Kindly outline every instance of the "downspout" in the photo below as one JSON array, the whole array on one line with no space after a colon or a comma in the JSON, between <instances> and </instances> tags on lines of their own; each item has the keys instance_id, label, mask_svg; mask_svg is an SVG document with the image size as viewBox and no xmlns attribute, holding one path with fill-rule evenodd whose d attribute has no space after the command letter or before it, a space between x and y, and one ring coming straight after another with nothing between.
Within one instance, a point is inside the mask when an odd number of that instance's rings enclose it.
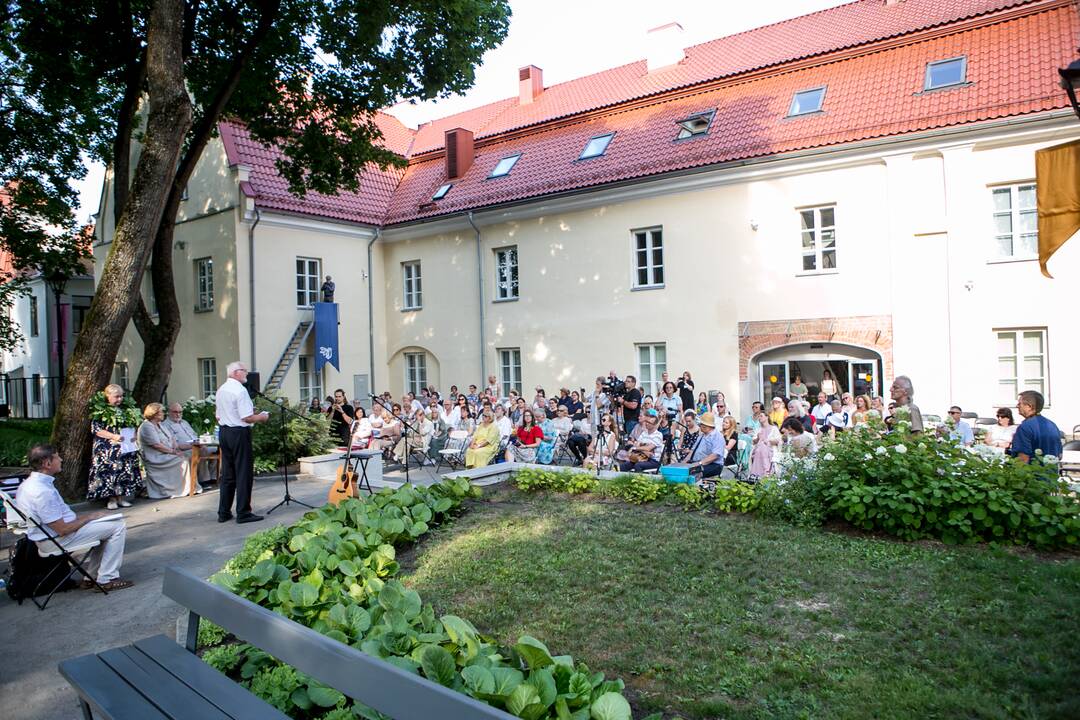
<instances>
[{"instance_id":1,"label":"downspout","mask_svg":"<svg viewBox=\"0 0 1080 720\"><path fill-rule=\"evenodd\" d=\"M375 377L375 355L373 293L373 246L381 236L381 228L376 227L374 235L367 245L368 316L369 330L369 391L376 394Z\"/></svg>"},{"instance_id":2,"label":"downspout","mask_svg":"<svg viewBox=\"0 0 1080 720\"><path fill-rule=\"evenodd\" d=\"M249 286L250 320L251 366L252 371L258 369L256 354L256 315L255 292L254 230L261 220L261 216L257 207L253 207L255 220L249 228L248 237L249 263Z\"/></svg>"},{"instance_id":3,"label":"downspout","mask_svg":"<svg viewBox=\"0 0 1080 720\"><path fill-rule=\"evenodd\" d=\"M476 238L476 253L477 257L479 312L479 324L481 379L482 384L487 382L486 360L485 317L483 263L481 248L481 233L474 221L474 211L468 211L467 220L474 230Z\"/></svg>"}]
</instances>

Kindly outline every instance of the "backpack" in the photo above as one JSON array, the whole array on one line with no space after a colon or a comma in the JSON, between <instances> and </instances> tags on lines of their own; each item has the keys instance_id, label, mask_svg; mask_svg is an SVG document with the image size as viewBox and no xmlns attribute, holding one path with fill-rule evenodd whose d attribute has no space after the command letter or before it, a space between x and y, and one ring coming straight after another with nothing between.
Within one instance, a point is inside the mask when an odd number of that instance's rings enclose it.
<instances>
[{"instance_id":1,"label":"backpack","mask_svg":"<svg viewBox=\"0 0 1080 720\"><path fill-rule=\"evenodd\" d=\"M11 551L6 589L10 597L21 605L24 599L31 597L37 588L36 595L46 595L55 587L57 592L62 592L76 587L77 583L70 575L72 568L67 558L62 555L43 557L39 555L36 544L25 537L21 537Z\"/></svg>"}]
</instances>

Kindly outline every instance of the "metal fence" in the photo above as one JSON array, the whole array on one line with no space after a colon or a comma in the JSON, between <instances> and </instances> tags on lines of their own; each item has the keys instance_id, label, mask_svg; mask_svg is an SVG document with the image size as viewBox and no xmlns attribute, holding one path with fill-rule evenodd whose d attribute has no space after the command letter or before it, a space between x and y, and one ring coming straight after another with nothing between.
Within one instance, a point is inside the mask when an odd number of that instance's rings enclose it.
<instances>
[{"instance_id":1,"label":"metal fence","mask_svg":"<svg viewBox=\"0 0 1080 720\"><path fill-rule=\"evenodd\" d=\"M50 418L54 415L61 388L62 378L55 376L46 376L34 375L30 377L14 377L8 374L0 374L0 417L27 418Z\"/></svg>"}]
</instances>

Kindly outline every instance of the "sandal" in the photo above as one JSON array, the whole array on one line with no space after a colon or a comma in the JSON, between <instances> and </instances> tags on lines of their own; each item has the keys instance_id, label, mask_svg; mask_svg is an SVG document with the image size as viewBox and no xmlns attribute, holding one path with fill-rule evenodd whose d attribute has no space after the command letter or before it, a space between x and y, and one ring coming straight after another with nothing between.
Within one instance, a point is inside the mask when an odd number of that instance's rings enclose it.
<instances>
[{"instance_id":1,"label":"sandal","mask_svg":"<svg viewBox=\"0 0 1080 720\"><path fill-rule=\"evenodd\" d=\"M135 582L120 578L117 578L109 582L102 584L101 587L107 592L128 588L133 586Z\"/></svg>"}]
</instances>

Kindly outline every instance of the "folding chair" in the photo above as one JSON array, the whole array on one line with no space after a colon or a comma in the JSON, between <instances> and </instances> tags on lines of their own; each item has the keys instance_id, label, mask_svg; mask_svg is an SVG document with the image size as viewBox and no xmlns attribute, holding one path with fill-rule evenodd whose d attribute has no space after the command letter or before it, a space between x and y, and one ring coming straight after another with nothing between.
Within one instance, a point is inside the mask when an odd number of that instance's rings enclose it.
<instances>
[{"instance_id":1,"label":"folding chair","mask_svg":"<svg viewBox=\"0 0 1080 720\"><path fill-rule=\"evenodd\" d=\"M449 470L452 471L464 466L464 458L465 452L468 446L469 434L466 430L453 430L449 434L446 444L439 452L440 457L436 469L436 474L445 462Z\"/></svg>"},{"instance_id":2,"label":"folding chair","mask_svg":"<svg viewBox=\"0 0 1080 720\"><path fill-rule=\"evenodd\" d=\"M555 443L552 459L552 465L559 465L564 457L572 461L572 457L569 451L568 445L569 433L559 433Z\"/></svg>"},{"instance_id":3,"label":"folding chair","mask_svg":"<svg viewBox=\"0 0 1080 720\"><path fill-rule=\"evenodd\" d=\"M488 465L498 464L505 461L505 454L509 444L509 437L501 439L498 449L489 461Z\"/></svg>"},{"instance_id":4,"label":"folding chair","mask_svg":"<svg viewBox=\"0 0 1080 720\"><path fill-rule=\"evenodd\" d=\"M57 590L76 571L80 573L105 595L109 592L82 566L91 551L99 545L100 541L94 540L74 547L66 548L44 527L33 516L25 514L16 504L13 498L6 492L0 490L0 499L4 504L9 526L14 524L14 517L18 516L25 531L29 532L29 522L47 537L46 539L35 543L39 555L43 557L63 556L75 567L49 591L44 603L37 600L37 593L41 588L41 581L34 589L31 599L38 608L43 611ZM47 541L56 547L50 548L42 547ZM81 561L75 556L82 552Z\"/></svg>"},{"instance_id":5,"label":"folding chair","mask_svg":"<svg viewBox=\"0 0 1080 720\"><path fill-rule=\"evenodd\" d=\"M730 470L733 474L735 479L747 482L753 482L749 474L753 441L752 437L748 434L740 434L737 436L736 455L736 461L734 465L725 465L725 470Z\"/></svg>"}]
</instances>

